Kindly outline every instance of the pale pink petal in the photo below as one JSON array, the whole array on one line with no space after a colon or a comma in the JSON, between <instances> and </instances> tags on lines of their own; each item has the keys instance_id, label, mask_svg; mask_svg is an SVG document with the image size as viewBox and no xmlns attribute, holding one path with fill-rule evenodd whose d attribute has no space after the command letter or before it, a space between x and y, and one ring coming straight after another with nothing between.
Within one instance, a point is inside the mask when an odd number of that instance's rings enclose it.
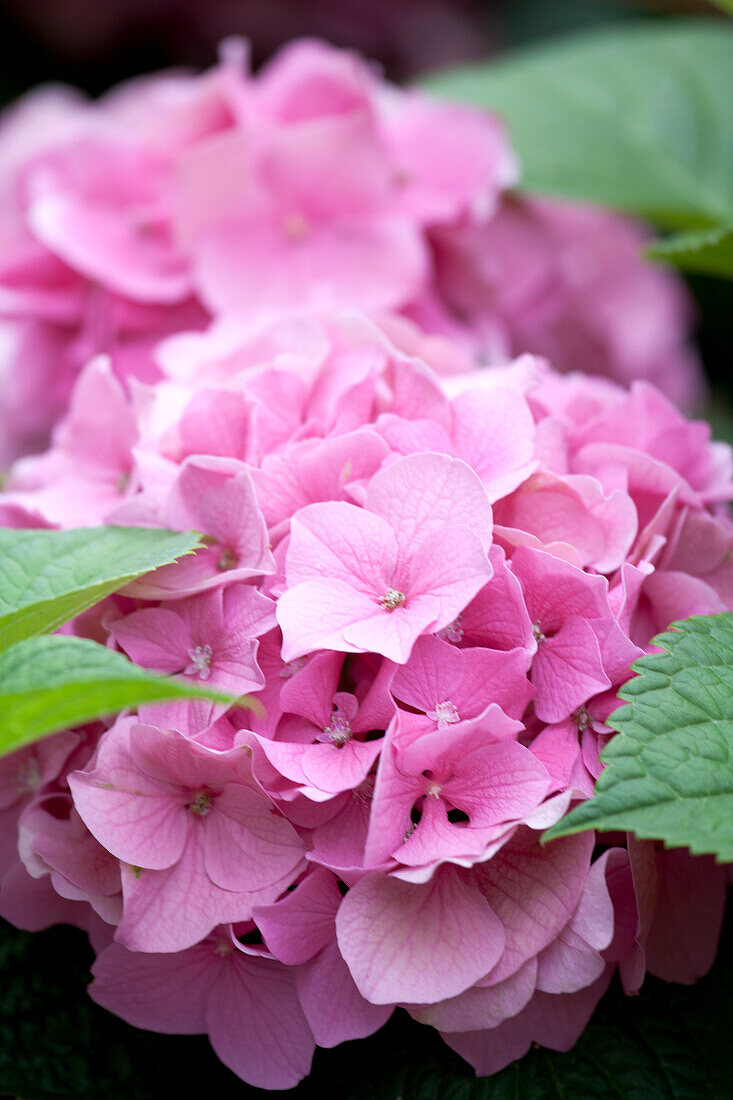
<instances>
[{"instance_id":1,"label":"pale pink petal","mask_svg":"<svg viewBox=\"0 0 733 1100\"><path fill-rule=\"evenodd\" d=\"M343 581L309 580L285 591L278 601L277 618L283 634L282 656L286 663L320 649L327 649L351 652L373 651L372 641L391 651L386 656L396 653L399 658L407 647L408 653L416 633L405 623L401 630L390 623L386 626L381 625L388 615L373 598L359 592ZM377 619L370 634L366 633L365 623ZM438 608L437 601L427 614ZM351 631L356 627L362 630Z\"/></svg>"},{"instance_id":2,"label":"pale pink petal","mask_svg":"<svg viewBox=\"0 0 733 1100\"><path fill-rule=\"evenodd\" d=\"M395 218L343 219L310 223L300 239L289 237L286 211L281 222L262 219L261 223L230 223L212 230L196 242L194 256L197 287L206 306L216 311L237 311L245 302L250 313L310 308L320 311L341 308L373 310L398 307L413 298L425 275L426 247L413 227Z\"/></svg>"},{"instance_id":3,"label":"pale pink petal","mask_svg":"<svg viewBox=\"0 0 733 1100\"><path fill-rule=\"evenodd\" d=\"M504 497L522 484L539 465L534 453L535 424L525 398L517 391L495 385L491 390L479 389L469 390L453 399L454 421L452 434L457 455L469 463L482 480L487 496L492 503Z\"/></svg>"},{"instance_id":4,"label":"pale pink petal","mask_svg":"<svg viewBox=\"0 0 733 1100\"><path fill-rule=\"evenodd\" d=\"M537 961L533 957L511 976L498 983L487 986L480 983L457 996L427 1007L411 1011L411 1015L422 1023L431 1025L442 1032L459 1032L493 1028L522 1010L535 992Z\"/></svg>"},{"instance_id":5,"label":"pale pink petal","mask_svg":"<svg viewBox=\"0 0 733 1100\"><path fill-rule=\"evenodd\" d=\"M481 543L475 534L463 527L447 527L428 536L415 552L410 565L410 577L409 588L414 597L423 594L440 601L440 610L431 626L433 633L441 630L454 620L491 577L492 569Z\"/></svg>"},{"instance_id":6,"label":"pale pink petal","mask_svg":"<svg viewBox=\"0 0 733 1100\"><path fill-rule=\"evenodd\" d=\"M240 784L230 783L214 801L211 810L202 823L205 829L205 868L212 882L226 890L251 893L269 887L295 872L302 862L303 844L290 823L277 813L274 806L266 797Z\"/></svg>"},{"instance_id":7,"label":"pale pink petal","mask_svg":"<svg viewBox=\"0 0 733 1100\"><path fill-rule=\"evenodd\" d=\"M401 458L377 473L369 483L366 506L381 516L393 527L402 553L407 553L416 540L422 541L430 534L439 532L441 528L461 526L476 534L488 550L491 540L492 512L486 493L476 473L463 461L434 453L411 455Z\"/></svg>"},{"instance_id":8,"label":"pale pink petal","mask_svg":"<svg viewBox=\"0 0 733 1100\"><path fill-rule=\"evenodd\" d=\"M393 532L385 520L353 505L340 502L328 502L307 506L293 518L286 560L287 581L290 587L302 582L317 579L346 583L362 594L371 596L378 607L379 597L391 586L397 559L397 548Z\"/></svg>"},{"instance_id":9,"label":"pale pink petal","mask_svg":"<svg viewBox=\"0 0 733 1100\"><path fill-rule=\"evenodd\" d=\"M360 880L344 898L336 920L339 947L360 992L372 1003L383 1004L399 1001L431 1003L460 993L493 967L503 951L504 934L501 922L485 899L453 870L444 868L426 885L414 885L381 875L371 875Z\"/></svg>"}]
</instances>

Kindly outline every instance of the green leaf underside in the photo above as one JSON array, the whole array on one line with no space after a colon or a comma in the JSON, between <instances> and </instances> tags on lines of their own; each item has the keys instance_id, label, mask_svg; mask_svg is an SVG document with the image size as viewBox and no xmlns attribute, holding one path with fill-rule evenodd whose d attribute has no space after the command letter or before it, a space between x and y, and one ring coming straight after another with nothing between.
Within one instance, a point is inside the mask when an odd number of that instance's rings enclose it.
<instances>
[{"instance_id":1,"label":"green leaf underside","mask_svg":"<svg viewBox=\"0 0 733 1100\"><path fill-rule=\"evenodd\" d=\"M651 259L663 260L683 270L733 279L733 228L722 226L711 229L701 230L678 234L660 241L656 241L647 247L646 254Z\"/></svg>"},{"instance_id":2,"label":"green leaf underside","mask_svg":"<svg viewBox=\"0 0 733 1100\"><path fill-rule=\"evenodd\" d=\"M653 639L666 652L643 657L632 666L639 675L624 686L618 695L627 702L608 719L608 724L617 731L600 756L607 766L598 778L593 799L581 804L544 835L547 840L589 829L632 831L641 838L662 840L668 847L687 847L695 854L715 854L722 861L733 861L733 612L695 617L672 625L674 629Z\"/></svg>"},{"instance_id":3,"label":"green leaf underside","mask_svg":"<svg viewBox=\"0 0 733 1100\"><path fill-rule=\"evenodd\" d=\"M145 703L184 698L203 697L227 703L234 701L230 696L191 684L158 676L133 664L120 654L91 641L69 636L54 635L27 639L0 654L0 755L15 750L46 734Z\"/></svg>"},{"instance_id":4,"label":"green leaf underside","mask_svg":"<svg viewBox=\"0 0 733 1100\"><path fill-rule=\"evenodd\" d=\"M0 651L26 638L51 631L95 604L136 577L171 562L195 550L201 541L198 533L139 528L101 527L62 531L0 529L0 561L2 565L2 580L0 584Z\"/></svg>"},{"instance_id":5,"label":"green leaf underside","mask_svg":"<svg viewBox=\"0 0 733 1100\"><path fill-rule=\"evenodd\" d=\"M432 75L422 82L433 93L490 107L505 119L522 167L521 187L531 191L604 204L648 217L663 224L684 228L731 223L733 212L733 28L724 21L696 19L640 24L592 32L526 49L498 62L474 64Z\"/></svg>"}]
</instances>

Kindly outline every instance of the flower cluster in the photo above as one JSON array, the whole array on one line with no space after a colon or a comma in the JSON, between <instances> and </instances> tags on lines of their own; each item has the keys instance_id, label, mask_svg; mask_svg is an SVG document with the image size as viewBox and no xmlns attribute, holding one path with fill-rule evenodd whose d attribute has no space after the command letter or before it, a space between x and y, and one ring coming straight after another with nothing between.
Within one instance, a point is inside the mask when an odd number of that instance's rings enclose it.
<instances>
[{"instance_id":1,"label":"flower cluster","mask_svg":"<svg viewBox=\"0 0 733 1100\"><path fill-rule=\"evenodd\" d=\"M592 790L617 690L654 633L676 618L733 608L733 526L724 509L733 489L731 453L644 381L627 390L606 380L558 373L531 355L486 372L400 318L381 326L351 310L252 324L242 318L171 338L158 349L163 381L126 392L104 358L85 366L50 452L18 463L0 500L0 521L8 525L144 524L203 531L202 550L137 580L78 620L73 629L117 648L141 665L252 697L252 706L183 701L145 706L108 726L65 732L5 760L0 771L0 805L4 806L1 914L31 930L62 919L86 928L98 953L90 996L135 1025L164 1032L206 1032L221 1061L253 1085L286 1089L307 1074L314 1049L374 1033L399 1005L439 1034L482 1074L494 1072L538 1043L563 1051L575 1042L616 968L628 993L638 991L646 973L691 983L712 963L723 911L726 870L710 861L619 836L579 835L541 846L542 832Z\"/></svg>"},{"instance_id":2,"label":"flower cluster","mask_svg":"<svg viewBox=\"0 0 733 1100\"><path fill-rule=\"evenodd\" d=\"M211 319L234 313L254 322L297 308L398 311L432 332L447 335L487 363L527 350L551 356L559 370L579 368L623 380L650 378L680 404L691 403L699 392L698 366L685 345L688 306L674 277L644 265L637 252L641 233L633 224L601 212L513 198L507 194L519 171L500 122L486 113L391 87L359 59L312 40L289 46L256 76L249 76L240 44L228 42L219 66L202 76L164 75L132 82L91 103L66 89L41 89L22 100L0 123L0 310L3 344L0 463L47 445L48 433L65 409L76 375L93 354L109 354L117 377L152 381L160 376L153 348L166 334L206 327Z\"/></svg>"}]
</instances>

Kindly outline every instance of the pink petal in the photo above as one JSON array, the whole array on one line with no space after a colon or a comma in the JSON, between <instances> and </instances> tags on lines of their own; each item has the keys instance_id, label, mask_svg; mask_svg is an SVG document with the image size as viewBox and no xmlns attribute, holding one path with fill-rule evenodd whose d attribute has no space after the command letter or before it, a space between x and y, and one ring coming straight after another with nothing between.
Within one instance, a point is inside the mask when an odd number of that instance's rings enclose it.
<instances>
[{"instance_id":1,"label":"pink petal","mask_svg":"<svg viewBox=\"0 0 733 1100\"><path fill-rule=\"evenodd\" d=\"M411 546L443 528L461 526L476 534L488 550L491 539L492 514L490 505L481 482L474 471L463 461L434 453L410 455L399 459L375 474L369 485L366 504L369 509L384 518L394 529L402 553L408 553Z\"/></svg>"},{"instance_id":2,"label":"pink petal","mask_svg":"<svg viewBox=\"0 0 733 1100\"><path fill-rule=\"evenodd\" d=\"M207 997L206 1020L210 1041L218 1057L243 1080L256 1087L271 1089L291 1089L309 1072L315 1043L297 998L294 971L274 961L237 954L227 959Z\"/></svg>"},{"instance_id":3,"label":"pink petal","mask_svg":"<svg viewBox=\"0 0 733 1100\"><path fill-rule=\"evenodd\" d=\"M375 1005L361 997L334 938L314 958L296 971L296 984L299 1000L318 1046L328 1048L349 1040L367 1037L384 1025L392 1014L392 1005Z\"/></svg>"},{"instance_id":4,"label":"pink petal","mask_svg":"<svg viewBox=\"0 0 733 1100\"><path fill-rule=\"evenodd\" d=\"M129 222L117 211L107 211L100 205L94 206L80 196L57 194L46 194L34 203L30 213L34 232L53 251L73 267L91 279L126 297L143 302L154 301L173 303L185 298L190 293L191 279L184 258L174 250L170 242L156 235L147 236L136 231L131 218Z\"/></svg>"},{"instance_id":5,"label":"pink petal","mask_svg":"<svg viewBox=\"0 0 733 1100\"><path fill-rule=\"evenodd\" d=\"M578 617L568 618L562 629L555 635L540 641L532 666L531 679L538 692L534 703L536 713L544 722L560 722L592 696L605 690L612 685L604 670L597 638L590 623Z\"/></svg>"},{"instance_id":6,"label":"pink petal","mask_svg":"<svg viewBox=\"0 0 733 1100\"><path fill-rule=\"evenodd\" d=\"M549 788L549 776L544 766L523 746L511 741L494 745L464 744L464 750L452 776L442 787L446 800L466 811L474 827L487 826L520 819L542 801Z\"/></svg>"},{"instance_id":7,"label":"pink petal","mask_svg":"<svg viewBox=\"0 0 733 1100\"><path fill-rule=\"evenodd\" d=\"M362 878L343 899L336 921L339 948L360 991L371 1003L384 1004L401 1001L431 1003L460 993L493 967L500 956L504 945L503 926L488 903L452 869L443 868L426 885L415 885L377 874Z\"/></svg>"},{"instance_id":8,"label":"pink petal","mask_svg":"<svg viewBox=\"0 0 733 1100\"><path fill-rule=\"evenodd\" d=\"M313 788L331 794L336 794L345 790L353 790L365 779L381 750L381 740L362 742L352 739L339 748L327 744L307 746L301 760L301 764L306 782Z\"/></svg>"},{"instance_id":9,"label":"pink petal","mask_svg":"<svg viewBox=\"0 0 733 1100\"><path fill-rule=\"evenodd\" d=\"M425 595L440 602L440 609L431 625L432 633L445 627L454 620L491 577L492 569L481 543L476 535L462 527L446 528L431 535L416 550L410 564L409 592L414 596Z\"/></svg>"},{"instance_id":10,"label":"pink petal","mask_svg":"<svg viewBox=\"0 0 733 1100\"><path fill-rule=\"evenodd\" d=\"M182 671L188 661L187 652L192 643L188 626L175 611L164 608L147 608L133 613L115 621L110 630L112 636L135 663L169 674Z\"/></svg>"},{"instance_id":11,"label":"pink petal","mask_svg":"<svg viewBox=\"0 0 733 1100\"><path fill-rule=\"evenodd\" d=\"M346 583L362 594L371 596L378 608L378 599L391 585L397 558L397 548L392 530L383 519L353 505L340 502L328 502L307 506L293 518L286 562L286 571L289 588L307 580L320 579Z\"/></svg>"},{"instance_id":12,"label":"pink petal","mask_svg":"<svg viewBox=\"0 0 733 1100\"><path fill-rule=\"evenodd\" d=\"M490 861L472 868L472 879L484 893L490 904L501 920L505 930L506 946L503 957L490 976L497 982L513 973L528 959L547 946L569 919L577 903L585 883L594 842L593 834L583 834L553 842L542 849L536 834L521 828L511 840Z\"/></svg>"},{"instance_id":13,"label":"pink petal","mask_svg":"<svg viewBox=\"0 0 733 1100\"><path fill-rule=\"evenodd\" d=\"M656 907L646 943L646 959L649 972L663 980L691 984L707 973L714 960L718 945L724 908L725 889L725 869L709 856L692 857L686 849L665 850L656 848L658 887Z\"/></svg>"},{"instance_id":14,"label":"pink petal","mask_svg":"<svg viewBox=\"0 0 733 1100\"><path fill-rule=\"evenodd\" d=\"M555 1050L566 1051L571 1049L585 1028L596 1005L608 986L613 968L608 967L606 973L590 986L576 993L557 996L537 992L523 1011L491 1030L444 1034L445 1041L474 1067L478 1076L489 1075L497 1072L525 1054L534 1042Z\"/></svg>"},{"instance_id":15,"label":"pink petal","mask_svg":"<svg viewBox=\"0 0 733 1100\"><path fill-rule=\"evenodd\" d=\"M170 868L180 858L187 840L191 816L185 807L184 798L174 799L166 789L141 791L142 777L132 769L131 782L125 782L119 777L108 779L105 774L77 772L68 777L77 810L90 831L105 848L118 858L130 864L155 869ZM139 776L139 786L133 785Z\"/></svg>"},{"instance_id":16,"label":"pink petal","mask_svg":"<svg viewBox=\"0 0 733 1100\"><path fill-rule=\"evenodd\" d=\"M200 830L194 830L183 856L173 867L161 871L145 870L138 872L127 865L123 866L122 882L124 903L123 916L117 931L117 940L132 951L157 952L176 952L191 947L208 934L217 924L250 919L252 904L273 900L281 890L276 885L266 898L267 890L252 894L236 893L223 890L212 883L205 872L203 842Z\"/></svg>"},{"instance_id":17,"label":"pink petal","mask_svg":"<svg viewBox=\"0 0 733 1100\"><path fill-rule=\"evenodd\" d=\"M237 310L244 301L252 314L269 310L358 308L366 311L397 307L413 298L423 278L426 260L424 244L413 227L400 220L383 218L340 219L309 224L302 240L289 240L280 222L269 220L224 225L211 230L196 243L194 257L198 288L207 307L217 312Z\"/></svg>"},{"instance_id":18,"label":"pink petal","mask_svg":"<svg viewBox=\"0 0 733 1100\"><path fill-rule=\"evenodd\" d=\"M511 976L490 986L477 985L456 996L422 1009L411 1010L411 1015L422 1023L431 1025L442 1032L460 1032L494 1028L510 1017L517 1015L527 1004L534 993L538 961L532 957Z\"/></svg>"},{"instance_id":19,"label":"pink petal","mask_svg":"<svg viewBox=\"0 0 733 1100\"><path fill-rule=\"evenodd\" d=\"M241 893L259 891L281 881L302 864L303 844L290 823L276 811L272 803L264 796L240 784L230 783L214 801L211 811L203 821L205 832L205 868L212 882L223 889Z\"/></svg>"},{"instance_id":20,"label":"pink petal","mask_svg":"<svg viewBox=\"0 0 733 1100\"><path fill-rule=\"evenodd\" d=\"M379 598L390 586L389 581L371 596L339 579L330 581L317 579L304 581L285 591L278 601L277 616L283 635L282 659L289 662L318 649L332 649L344 652L370 652L379 653L398 663L406 661L416 637L439 616L441 605L435 597L419 595L409 600L409 607L398 607L389 612L380 604Z\"/></svg>"},{"instance_id":21,"label":"pink petal","mask_svg":"<svg viewBox=\"0 0 733 1100\"><path fill-rule=\"evenodd\" d=\"M288 965L298 965L312 958L333 940L335 915L342 899L332 872L317 867L292 891L285 894L282 899L269 906L258 906L253 909L253 918L258 926L269 949L280 961Z\"/></svg>"},{"instance_id":22,"label":"pink petal","mask_svg":"<svg viewBox=\"0 0 733 1100\"><path fill-rule=\"evenodd\" d=\"M467 462L481 478L489 500L493 503L514 490L536 469L538 462L534 455L534 421L525 398L517 391L495 385L489 390L479 388L467 391L453 400L454 416L453 436L457 454Z\"/></svg>"},{"instance_id":23,"label":"pink petal","mask_svg":"<svg viewBox=\"0 0 733 1100\"><path fill-rule=\"evenodd\" d=\"M92 968L94 979L87 991L94 1001L119 1016L133 1026L164 1033L181 1034L196 1034L206 1032L205 1008L208 990L215 981L219 963L212 943L201 943L185 951L165 954L131 952L118 943L112 943L97 959Z\"/></svg>"}]
</instances>

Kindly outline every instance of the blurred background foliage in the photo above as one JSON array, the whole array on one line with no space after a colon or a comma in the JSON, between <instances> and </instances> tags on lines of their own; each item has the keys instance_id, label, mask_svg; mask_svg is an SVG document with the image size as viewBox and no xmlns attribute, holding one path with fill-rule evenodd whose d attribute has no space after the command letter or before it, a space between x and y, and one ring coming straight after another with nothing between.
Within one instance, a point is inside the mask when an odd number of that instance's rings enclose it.
<instances>
[{"instance_id":1,"label":"blurred background foliage","mask_svg":"<svg viewBox=\"0 0 733 1100\"><path fill-rule=\"evenodd\" d=\"M406 81L438 67L498 56L524 44L633 20L661 21L679 15L724 18L720 4L694 0L207 0L0 0L0 102L9 102L40 82L68 82L94 95L137 73L169 67L206 67L214 62L218 41L231 34L248 37L256 66L292 37L315 34L379 60L392 80ZM397 1016L383 1036L317 1054L314 1075L291 1095L414 1100L501 1100L505 1098L585 1100L616 1094L631 1098L724 1096L729 1092L729 1059L723 1023L732 997L730 951L724 952L711 975L691 991L650 980L641 998L631 1002L615 993L607 997L575 1050L566 1056L540 1050L489 1081L475 1082L466 1066L425 1029ZM268 1096L241 1084L216 1061L203 1037L161 1037L133 1030L83 997L92 955L81 932L61 928L31 936L3 926L0 932L0 1094L31 1100L55 1097L184 1097L216 1092L223 1097ZM731 284L706 275L688 278L698 309L697 338L714 395L707 411L717 435L733 442L733 384L727 355L732 331ZM560 1070L564 1089L556 1088L556 1070Z\"/></svg>"}]
</instances>

